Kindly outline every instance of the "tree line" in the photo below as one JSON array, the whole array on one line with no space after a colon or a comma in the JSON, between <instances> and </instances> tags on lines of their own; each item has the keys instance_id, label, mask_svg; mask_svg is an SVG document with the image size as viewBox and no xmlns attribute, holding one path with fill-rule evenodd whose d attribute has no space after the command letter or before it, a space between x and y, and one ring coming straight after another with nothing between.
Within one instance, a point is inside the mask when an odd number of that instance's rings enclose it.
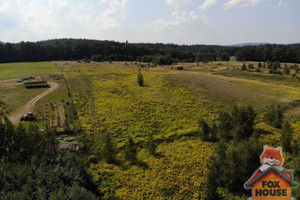
<instances>
[{"instance_id":1,"label":"tree line","mask_svg":"<svg viewBox=\"0 0 300 200\"><path fill-rule=\"evenodd\" d=\"M237 60L242 61L271 61L300 63L300 44L288 45L281 45L271 44L256 46L235 47L231 46L205 45L187 45L165 44L158 43L154 44L146 43L124 43L112 41L107 41L80 39L57 39L35 42L6 43L0 42L0 63L17 62L31 62L42 61L65 60L71 60L90 59L97 62L106 61L130 61L153 62L160 64L170 64L176 62L198 62L221 61L228 61L231 56L236 56Z\"/></svg>"}]
</instances>

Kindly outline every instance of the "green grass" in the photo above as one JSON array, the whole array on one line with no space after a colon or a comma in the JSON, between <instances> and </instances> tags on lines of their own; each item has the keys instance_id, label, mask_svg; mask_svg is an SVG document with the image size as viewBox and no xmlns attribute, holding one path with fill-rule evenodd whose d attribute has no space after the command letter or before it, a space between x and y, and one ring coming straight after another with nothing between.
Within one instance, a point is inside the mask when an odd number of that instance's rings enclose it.
<instances>
[{"instance_id":1,"label":"green grass","mask_svg":"<svg viewBox=\"0 0 300 200\"><path fill-rule=\"evenodd\" d=\"M262 108L273 103L289 103L294 101L300 98L300 92L297 87L284 86L271 83L267 83L238 78L233 78L217 76L213 76L201 74L173 74L165 77L165 80L175 86L184 87L189 89L200 96L202 98L209 100L212 104L222 106L231 106L235 104L240 105L251 105L257 108Z\"/></svg>"},{"instance_id":2,"label":"green grass","mask_svg":"<svg viewBox=\"0 0 300 200\"><path fill-rule=\"evenodd\" d=\"M4 87L0 87L0 102L4 102L8 106L5 112L5 113L9 115L13 113L18 109L21 107L34 97L46 90L49 88L41 88L31 89L27 89L22 85L16 85L18 86L7 87L9 88Z\"/></svg>"},{"instance_id":3,"label":"green grass","mask_svg":"<svg viewBox=\"0 0 300 200\"><path fill-rule=\"evenodd\" d=\"M0 71L1 71L0 75L0 79L4 79L18 77L31 75L35 75L48 73L52 73L57 72L57 69L53 66L51 62L27 62L25 63L10 63L0 64Z\"/></svg>"}]
</instances>

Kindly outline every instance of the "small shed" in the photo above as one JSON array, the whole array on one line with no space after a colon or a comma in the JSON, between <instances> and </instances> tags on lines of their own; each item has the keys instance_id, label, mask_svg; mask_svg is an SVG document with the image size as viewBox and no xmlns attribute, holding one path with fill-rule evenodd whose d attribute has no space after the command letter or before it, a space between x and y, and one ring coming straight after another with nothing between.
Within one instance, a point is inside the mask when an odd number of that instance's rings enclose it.
<instances>
[{"instance_id":1,"label":"small shed","mask_svg":"<svg viewBox=\"0 0 300 200\"><path fill-rule=\"evenodd\" d=\"M45 87L49 87L48 83L46 82L48 81L35 81L31 82L24 82L24 86L27 88L34 88Z\"/></svg>"},{"instance_id":2,"label":"small shed","mask_svg":"<svg viewBox=\"0 0 300 200\"><path fill-rule=\"evenodd\" d=\"M296 187L298 186L296 182L291 179L293 179L292 170L286 170L280 171L274 167L271 166L266 170L248 183L246 185L247 188L252 188L252 196L253 200L291 200L291 189L292 187Z\"/></svg>"}]
</instances>

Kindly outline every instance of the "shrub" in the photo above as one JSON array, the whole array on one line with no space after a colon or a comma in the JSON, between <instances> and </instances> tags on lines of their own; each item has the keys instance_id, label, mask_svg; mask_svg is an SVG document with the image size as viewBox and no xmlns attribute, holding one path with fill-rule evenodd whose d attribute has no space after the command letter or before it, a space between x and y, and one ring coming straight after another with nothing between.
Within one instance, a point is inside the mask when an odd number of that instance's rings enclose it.
<instances>
[{"instance_id":1,"label":"shrub","mask_svg":"<svg viewBox=\"0 0 300 200\"><path fill-rule=\"evenodd\" d=\"M241 69L243 70L246 70L246 66L244 62Z\"/></svg>"},{"instance_id":2,"label":"shrub","mask_svg":"<svg viewBox=\"0 0 300 200\"><path fill-rule=\"evenodd\" d=\"M129 162L133 164L137 163L137 152L135 144L132 138L133 137L129 137L127 142L125 146L125 159L129 161Z\"/></svg>"},{"instance_id":3,"label":"shrub","mask_svg":"<svg viewBox=\"0 0 300 200\"><path fill-rule=\"evenodd\" d=\"M258 63L258 68L261 68L262 66L261 62Z\"/></svg>"},{"instance_id":4,"label":"shrub","mask_svg":"<svg viewBox=\"0 0 300 200\"><path fill-rule=\"evenodd\" d=\"M254 65L252 64L248 64L248 68L250 69L254 69Z\"/></svg>"},{"instance_id":5,"label":"shrub","mask_svg":"<svg viewBox=\"0 0 300 200\"><path fill-rule=\"evenodd\" d=\"M115 161L115 156L116 152L114 144L112 141L112 139L110 135L111 134L106 134L105 136L104 134L103 140L103 144L104 142L102 149L102 155L104 159L105 159L107 163L114 163Z\"/></svg>"},{"instance_id":6,"label":"shrub","mask_svg":"<svg viewBox=\"0 0 300 200\"><path fill-rule=\"evenodd\" d=\"M283 116L282 110L280 105L274 106L276 105L272 105L268 106L265 114L264 115L264 120L270 124L274 127L277 128L281 128Z\"/></svg>"},{"instance_id":7,"label":"shrub","mask_svg":"<svg viewBox=\"0 0 300 200\"><path fill-rule=\"evenodd\" d=\"M148 150L151 155L155 155L156 153L156 151L157 145L152 136L153 135L149 135L148 138L146 146Z\"/></svg>"},{"instance_id":8,"label":"shrub","mask_svg":"<svg viewBox=\"0 0 300 200\"><path fill-rule=\"evenodd\" d=\"M284 69L284 74L288 74L289 76L290 72L290 68L285 64Z\"/></svg>"},{"instance_id":9,"label":"shrub","mask_svg":"<svg viewBox=\"0 0 300 200\"><path fill-rule=\"evenodd\" d=\"M198 125L199 123L199 131L200 137L202 141L207 141L209 138L210 128L204 119L200 119Z\"/></svg>"}]
</instances>

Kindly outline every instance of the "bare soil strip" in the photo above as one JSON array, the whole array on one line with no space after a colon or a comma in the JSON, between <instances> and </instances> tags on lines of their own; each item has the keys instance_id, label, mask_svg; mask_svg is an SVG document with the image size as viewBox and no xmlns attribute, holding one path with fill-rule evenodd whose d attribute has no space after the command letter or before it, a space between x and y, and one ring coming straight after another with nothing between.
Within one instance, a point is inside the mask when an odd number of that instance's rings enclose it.
<instances>
[{"instance_id":1,"label":"bare soil strip","mask_svg":"<svg viewBox=\"0 0 300 200\"><path fill-rule=\"evenodd\" d=\"M50 88L42 93L38 95L32 99L28 102L21 108L15 113L9 117L9 120L14 124L18 123L21 117L28 112L31 112L36 102L38 101L48 94L56 90L59 86L60 85L54 82L48 82L48 83L50 86Z\"/></svg>"}]
</instances>

